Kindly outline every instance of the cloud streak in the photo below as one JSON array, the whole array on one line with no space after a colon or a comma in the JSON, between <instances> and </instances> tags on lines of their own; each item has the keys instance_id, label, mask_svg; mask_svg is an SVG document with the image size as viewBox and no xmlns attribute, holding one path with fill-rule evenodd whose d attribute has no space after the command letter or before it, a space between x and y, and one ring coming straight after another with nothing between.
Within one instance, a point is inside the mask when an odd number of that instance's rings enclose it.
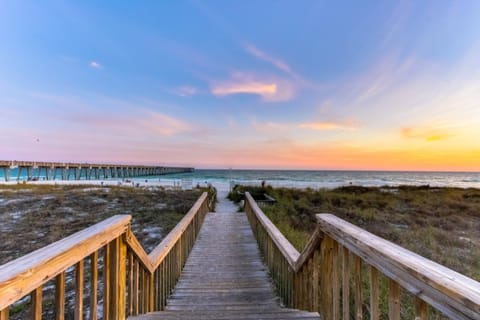
<instances>
[{"instance_id":1,"label":"cloud streak","mask_svg":"<svg viewBox=\"0 0 480 320\"><path fill-rule=\"evenodd\" d=\"M423 128L409 127L401 128L401 133L403 138L410 139L414 139L423 140L429 142L436 142L446 140L452 137L453 133L444 129L438 128Z\"/></svg>"},{"instance_id":2,"label":"cloud streak","mask_svg":"<svg viewBox=\"0 0 480 320\"><path fill-rule=\"evenodd\" d=\"M272 77L264 77L256 75L240 73L234 73L229 80L222 81L218 81L212 84L211 89L211 93L216 96L226 96L240 94L251 94L260 96L264 101L269 102L288 101L294 97L294 87L291 82L281 79L276 79Z\"/></svg>"},{"instance_id":3,"label":"cloud streak","mask_svg":"<svg viewBox=\"0 0 480 320\"><path fill-rule=\"evenodd\" d=\"M307 122L299 124L299 128L320 131L341 130L355 130L357 127L356 123L352 122L345 122L325 121L320 121L316 122Z\"/></svg>"},{"instance_id":4,"label":"cloud streak","mask_svg":"<svg viewBox=\"0 0 480 320\"><path fill-rule=\"evenodd\" d=\"M248 43L244 45L245 50L250 54L257 58L270 63L274 66L280 70L285 72L293 76L293 72L290 66L286 63L280 59L273 57L262 51L253 45Z\"/></svg>"}]
</instances>

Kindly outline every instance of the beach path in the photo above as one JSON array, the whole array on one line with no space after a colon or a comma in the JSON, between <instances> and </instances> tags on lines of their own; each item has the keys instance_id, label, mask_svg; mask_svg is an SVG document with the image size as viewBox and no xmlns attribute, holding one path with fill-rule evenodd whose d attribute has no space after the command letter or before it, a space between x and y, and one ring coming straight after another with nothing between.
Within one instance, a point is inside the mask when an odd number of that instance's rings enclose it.
<instances>
[{"instance_id":1,"label":"beach path","mask_svg":"<svg viewBox=\"0 0 480 320\"><path fill-rule=\"evenodd\" d=\"M261 258L259 250L246 216L244 212L237 212L238 208L226 198L226 191L221 191L218 195L217 211L207 214L195 244L173 293L167 301L166 310L129 318L137 320L178 319L320 319L317 313L288 309L281 306L279 298L275 294L273 285Z\"/></svg>"}]
</instances>

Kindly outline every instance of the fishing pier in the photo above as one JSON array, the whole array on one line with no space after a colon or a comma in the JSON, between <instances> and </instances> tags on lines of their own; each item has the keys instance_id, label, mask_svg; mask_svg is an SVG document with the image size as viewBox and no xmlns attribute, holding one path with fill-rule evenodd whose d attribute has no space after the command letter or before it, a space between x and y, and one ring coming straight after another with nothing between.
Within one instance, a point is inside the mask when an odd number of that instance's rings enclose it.
<instances>
[{"instance_id":1,"label":"fishing pier","mask_svg":"<svg viewBox=\"0 0 480 320\"><path fill-rule=\"evenodd\" d=\"M18 182L22 177L29 181L42 179L49 180L54 180L58 179L65 180L96 180L114 178L129 178L164 175L171 174L193 172L195 168L185 167L172 167L156 166L134 165L108 164L70 163L48 162L18 161L0 161L0 170L3 174L3 178L7 182L15 178Z\"/></svg>"}]
</instances>

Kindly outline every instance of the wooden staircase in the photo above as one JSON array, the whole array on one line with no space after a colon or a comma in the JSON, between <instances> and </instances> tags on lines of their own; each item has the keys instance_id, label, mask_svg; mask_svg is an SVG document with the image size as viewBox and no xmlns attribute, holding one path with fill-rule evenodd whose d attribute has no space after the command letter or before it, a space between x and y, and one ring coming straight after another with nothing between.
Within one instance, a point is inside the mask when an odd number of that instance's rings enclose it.
<instances>
[{"instance_id":1,"label":"wooden staircase","mask_svg":"<svg viewBox=\"0 0 480 320\"><path fill-rule=\"evenodd\" d=\"M167 301L166 310L129 318L133 320L176 319L320 319L318 313L285 308L280 305L280 301L275 292L270 278L260 256L259 250L246 216L243 212L218 212L206 214L202 228L173 293Z\"/></svg>"},{"instance_id":2,"label":"wooden staircase","mask_svg":"<svg viewBox=\"0 0 480 320\"><path fill-rule=\"evenodd\" d=\"M38 320L54 314L56 319L64 320L67 312L73 313L75 319L98 319L113 320L134 319L138 320L171 319L318 319L356 319L393 319L414 318L419 320L451 318L480 320L480 283L374 235L330 214L318 214L316 228L303 252L299 253L261 210L250 194L246 193L245 212L237 212L236 207L221 196L217 213L210 212L209 205L213 201L205 192L179 223L148 255L131 230L131 217L126 215L115 216L43 248L0 266L0 320L9 320L11 311L16 312L17 304L29 296L29 315L21 318ZM42 296L52 279L55 296ZM74 276L68 289L66 275L70 269ZM388 310L380 308L380 299L388 301ZM408 295L412 302L404 303L403 295ZM388 286L388 291L381 290L381 283ZM415 315L405 317L403 312L411 312ZM12 319L19 319L18 314L12 314Z\"/></svg>"}]
</instances>

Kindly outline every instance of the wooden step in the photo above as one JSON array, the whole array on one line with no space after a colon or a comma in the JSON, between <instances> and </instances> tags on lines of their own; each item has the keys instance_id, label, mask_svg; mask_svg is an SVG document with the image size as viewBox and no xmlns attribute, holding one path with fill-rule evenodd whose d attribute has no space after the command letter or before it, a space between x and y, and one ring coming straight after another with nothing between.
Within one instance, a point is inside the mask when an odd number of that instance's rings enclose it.
<instances>
[{"instance_id":1,"label":"wooden step","mask_svg":"<svg viewBox=\"0 0 480 320\"><path fill-rule=\"evenodd\" d=\"M264 310L263 312L259 312L256 310L250 310L246 309L240 310L218 311L204 311L200 312L196 311L171 311L157 312L135 317L129 317L130 320L174 320L181 319L188 320L192 319L205 320L229 320L227 319L238 320L242 319L249 320L270 320L274 319L281 320L297 319L308 320L320 320L318 313L308 312L290 309L282 309L280 308L275 310Z\"/></svg>"}]
</instances>

